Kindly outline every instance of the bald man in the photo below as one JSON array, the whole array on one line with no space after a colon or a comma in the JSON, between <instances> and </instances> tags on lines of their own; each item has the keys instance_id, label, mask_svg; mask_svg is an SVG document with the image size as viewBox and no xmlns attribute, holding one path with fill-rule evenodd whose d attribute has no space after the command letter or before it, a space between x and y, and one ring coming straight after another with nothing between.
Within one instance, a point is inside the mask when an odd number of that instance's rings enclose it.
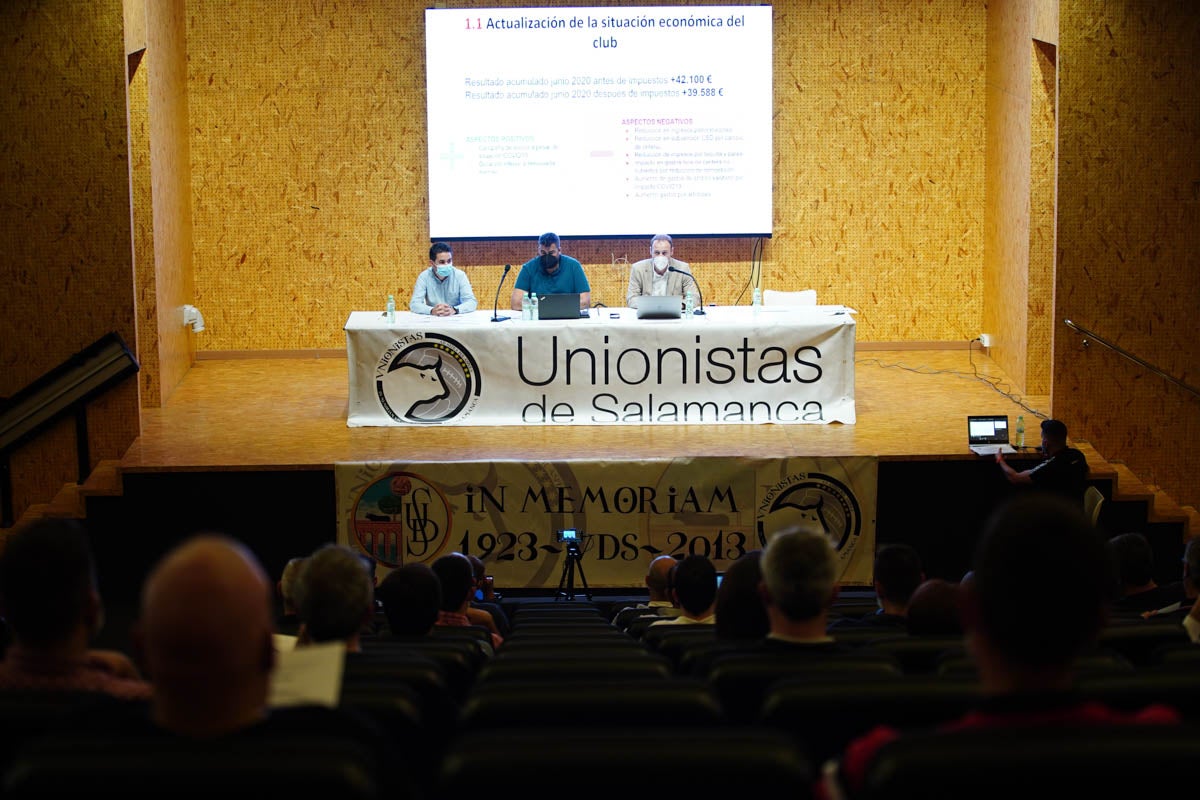
<instances>
[{"instance_id":1,"label":"bald man","mask_svg":"<svg viewBox=\"0 0 1200 800\"><path fill-rule=\"evenodd\" d=\"M217 736L250 727L266 717L270 674L274 663L272 585L257 560L244 546L224 536L204 535L188 541L166 555L152 571L143 588L140 619L134 631L134 644L153 683L152 720L161 728L195 738Z\"/></svg>"}]
</instances>

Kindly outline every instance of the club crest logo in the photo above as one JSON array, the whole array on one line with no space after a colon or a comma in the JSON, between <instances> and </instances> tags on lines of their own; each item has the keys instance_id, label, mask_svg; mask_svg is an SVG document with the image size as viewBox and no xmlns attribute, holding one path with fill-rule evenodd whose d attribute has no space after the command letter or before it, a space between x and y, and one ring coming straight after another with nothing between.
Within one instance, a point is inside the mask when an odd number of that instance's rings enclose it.
<instances>
[{"instance_id":1,"label":"club crest logo","mask_svg":"<svg viewBox=\"0 0 1200 800\"><path fill-rule=\"evenodd\" d=\"M351 516L352 535L363 552L375 558L379 564L389 567L415 562L430 562L448 551L453 516L451 506L441 489L417 473L405 472L391 472L366 485L355 500Z\"/></svg>"},{"instance_id":2,"label":"club crest logo","mask_svg":"<svg viewBox=\"0 0 1200 800\"><path fill-rule=\"evenodd\" d=\"M824 531L839 554L840 561L847 561L861 532L862 516L859 504L853 492L842 482L828 475L817 473L793 474L771 488L761 507L766 511L758 520L760 544L765 545L765 530L777 531L792 525L817 525Z\"/></svg>"},{"instance_id":3,"label":"club crest logo","mask_svg":"<svg viewBox=\"0 0 1200 800\"><path fill-rule=\"evenodd\" d=\"M441 334L431 333L415 341L400 340L386 350L377 365L375 378L377 395L384 411L395 421L422 424L435 424L469 416L478 402L481 389L480 371L472 354L458 342Z\"/></svg>"}]
</instances>

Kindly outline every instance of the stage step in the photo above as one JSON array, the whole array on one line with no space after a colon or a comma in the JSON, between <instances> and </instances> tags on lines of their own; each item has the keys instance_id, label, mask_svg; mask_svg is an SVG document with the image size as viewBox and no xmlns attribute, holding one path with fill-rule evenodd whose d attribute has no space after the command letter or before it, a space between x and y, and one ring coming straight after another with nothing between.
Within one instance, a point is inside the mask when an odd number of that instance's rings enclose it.
<instances>
[{"instance_id":1,"label":"stage step","mask_svg":"<svg viewBox=\"0 0 1200 800\"><path fill-rule=\"evenodd\" d=\"M64 518L87 519L87 498L101 496L121 496L124 491L120 460L115 459L100 461L88 477L82 484L65 483L51 501L29 506L17 521L15 527L38 518Z\"/></svg>"}]
</instances>

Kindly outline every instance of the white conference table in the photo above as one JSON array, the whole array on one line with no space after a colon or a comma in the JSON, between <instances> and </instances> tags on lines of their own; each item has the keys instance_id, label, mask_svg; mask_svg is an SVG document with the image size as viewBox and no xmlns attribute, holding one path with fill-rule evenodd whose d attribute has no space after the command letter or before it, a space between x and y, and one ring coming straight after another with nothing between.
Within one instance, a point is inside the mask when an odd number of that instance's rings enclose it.
<instances>
[{"instance_id":1,"label":"white conference table","mask_svg":"<svg viewBox=\"0 0 1200 800\"><path fill-rule=\"evenodd\" d=\"M801 307L709 306L703 316L674 320L638 320L632 308L597 308L586 319L524 321L517 312L503 311L510 319L495 322L487 310L449 318L398 312L392 324L378 311L351 312L346 324L349 375L348 426L573 424L577 425L664 424L854 423L855 312L846 306Z\"/></svg>"}]
</instances>

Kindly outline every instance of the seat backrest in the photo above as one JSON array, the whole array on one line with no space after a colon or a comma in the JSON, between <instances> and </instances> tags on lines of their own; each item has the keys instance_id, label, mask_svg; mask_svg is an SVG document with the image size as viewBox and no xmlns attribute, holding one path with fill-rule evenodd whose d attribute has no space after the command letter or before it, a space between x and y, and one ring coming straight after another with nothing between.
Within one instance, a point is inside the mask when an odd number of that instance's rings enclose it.
<instances>
[{"instance_id":1,"label":"seat backrest","mask_svg":"<svg viewBox=\"0 0 1200 800\"><path fill-rule=\"evenodd\" d=\"M549 656L536 652L530 655L500 655L482 668L476 680L476 686L492 681L505 680L541 681L547 683L563 680L619 681L640 678L653 678L666 679L671 677L670 664L665 658L645 652L626 655L616 655L606 652L600 655L574 653L560 656Z\"/></svg>"},{"instance_id":2,"label":"seat backrest","mask_svg":"<svg viewBox=\"0 0 1200 800\"><path fill-rule=\"evenodd\" d=\"M721 725L724 721L719 703L706 684L698 680L671 680L631 678L623 681L584 681L569 679L547 684L540 681L495 681L483 683L471 693L464 705L459 720L459 733L483 729L538 727L554 727L566 719L578 727L616 727L628 729L667 724L684 727Z\"/></svg>"},{"instance_id":3,"label":"seat backrest","mask_svg":"<svg viewBox=\"0 0 1200 800\"><path fill-rule=\"evenodd\" d=\"M1152 704L1161 704L1173 707L1190 723L1200 723L1200 672L1191 665L1184 667L1165 665L1161 667L1144 667L1124 673L1094 674L1081 676L1076 682L1076 689L1081 696L1102 702L1111 707L1127 711L1136 711Z\"/></svg>"},{"instance_id":4,"label":"seat backrest","mask_svg":"<svg viewBox=\"0 0 1200 800\"><path fill-rule=\"evenodd\" d=\"M956 657L967 658L962 635L902 636L865 642L861 645L864 651L890 655L899 661L902 669L906 675L935 674L940 658Z\"/></svg>"},{"instance_id":5,"label":"seat backrest","mask_svg":"<svg viewBox=\"0 0 1200 800\"><path fill-rule=\"evenodd\" d=\"M659 726L635 729L599 728L589 729L575 726L482 731L462 736L449 749L443 762L438 797L471 797L483 787L526 785L533 775L541 786L554 787L557 793L596 797L619 797L623 800L661 800L666 780L671 793L684 797L739 796L751 789L757 796L802 799L811 798L812 766L785 735L763 729Z\"/></svg>"},{"instance_id":6,"label":"seat backrest","mask_svg":"<svg viewBox=\"0 0 1200 800\"><path fill-rule=\"evenodd\" d=\"M784 291L765 289L763 293L763 304L773 306L811 306L816 304L816 291L812 289L797 291Z\"/></svg>"},{"instance_id":7,"label":"seat backrest","mask_svg":"<svg viewBox=\"0 0 1200 800\"><path fill-rule=\"evenodd\" d=\"M1193 726L1125 725L1121 726L1087 726L1007 727L905 735L883 746L867 766L863 798L960 797L981 800L1035 795L1039 797L1144 797L1153 787L1188 786L1194 779L1196 753L1200 751L1200 734Z\"/></svg>"},{"instance_id":8,"label":"seat backrest","mask_svg":"<svg viewBox=\"0 0 1200 800\"><path fill-rule=\"evenodd\" d=\"M947 678L931 675L891 678L872 675L828 680L812 680L808 678L785 678L772 685L766 692L759 721L766 726L792 735L813 763L820 763L840 755L849 743L878 725L888 725L899 728L929 727L961 717L980 697L978 682L972 678Z\"/></svg>"},{"instance_id":9,"label":"seat backrest","mask_svg":"<svg viewBox=\"0 0 1200 800\"><path fill-rule=\"evenodd\" d=\"M1116 651L1123 655L1136 667L1148 665L1152 662L1156 649L1164 644L1189 642L1188 633L1178 621L1159 622L1143 621L1131 621L1127 624L1110 624L1101 629L1097 642L1100 647Z\"/></svg>"},{"instance_id":10,"label":"seat backrest","mask_svg":"<svg viewBox=\"0 0 1200 800\"><path fill-rule=\"evenodd\" d=\"M833 677L844 678L848 676L865 677L871 675L884 678L900 678L902 673L897 661L891 657L870 655L821 653L801 654L766 653L729 653L719 655L713 660L707 679L720 701L726 717L733 723L750 723L758 718L765 697L770 686L781 679L793 677L804 677L810 680L827 680Z\"/></svg>"},{"instance_id":11,"label":"seat backrest","mask_svg":"<svg viewBox=\"0 0 1200 800\"><path fill-rule=\"evenodd\" d=\"M246 796L286 796L291 794L368 800L382 796L375 769L350 741L313 736L206 742L176 737L113 737L80 735L58 737L54 740L16 755L5 780L5 798L81 797L94 794L127 798L218 797L232 792Z\"/></svg>"},{"instance_id":12,"label":"seat backrest","mask_svg":"<svg viewBox=\"0 0 1200 800\"><path fill-rule=\"evenodd\" d=\"M130 709L140 708L145 705L145 701L123 701L98 692L67 690L0 689L0 776L15 752L43 735L60 730L64 726L69 726L74 715L83 714L96 715L129 713Z\"/></svg>"}]
</instances>

